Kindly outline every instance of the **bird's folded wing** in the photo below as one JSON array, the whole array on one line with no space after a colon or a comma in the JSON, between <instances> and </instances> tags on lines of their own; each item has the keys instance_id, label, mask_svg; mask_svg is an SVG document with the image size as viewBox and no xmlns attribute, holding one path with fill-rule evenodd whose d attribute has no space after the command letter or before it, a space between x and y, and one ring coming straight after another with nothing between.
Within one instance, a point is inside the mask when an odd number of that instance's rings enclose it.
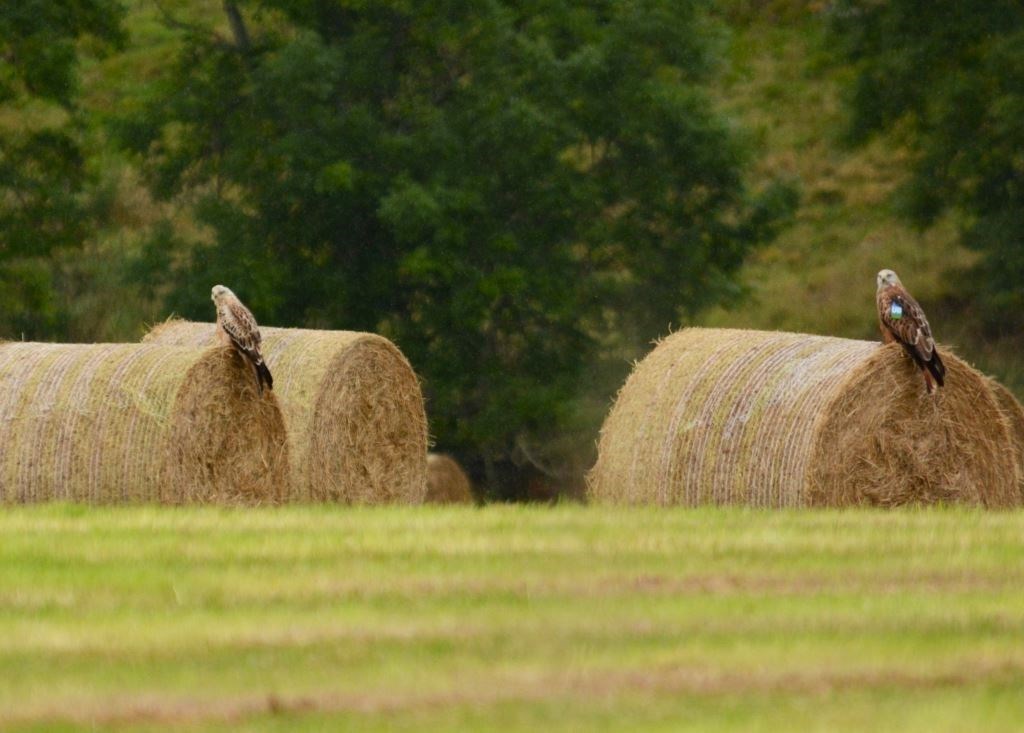
<instances>
[{"instance_id":1,"label":"bird's folded wing","mask_svg":"<svg viewBox=\"0 0 1024 733\"><path fill-rule=\"evenodd\" d=\"M908 295L895 292L882 299L880 316L885 324L891 331L898 341L913 349L923 361L929 361L934 351L934 343L926 316L918 303Z\"/></svg>"},{"instance_id":2,"label":"bird's folded wing","mask_svg":"<svg viewBox=\"0 0 1024 733\"><path fill-rule=\"evenodd\" d=\"M231 303L228 307L230 317L224 319L224 328L240 348L248 352L258 352L261 338L255 319L245 307L240 304Z\"/></svg>"}]
</instances>

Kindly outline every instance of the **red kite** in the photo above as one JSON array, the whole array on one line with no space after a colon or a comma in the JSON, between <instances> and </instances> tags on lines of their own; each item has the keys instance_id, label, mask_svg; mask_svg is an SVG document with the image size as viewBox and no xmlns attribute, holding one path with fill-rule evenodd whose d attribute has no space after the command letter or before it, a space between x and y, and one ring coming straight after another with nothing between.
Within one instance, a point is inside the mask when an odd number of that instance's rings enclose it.
<instances>
[{"instance_id":1,"label":"red kite","mask_svg":"<svg viewBox=\"0 0 1024 733\"><path fill-rule=\"evenodd\" d=\"M256 320L251 312L228 287L216 284L212 289L212 299L215 303L217 315L216 323L219 336L234 347L252 367L255 373L259 393L262 394L264 382L269 390L273 388L273 378L260 353L261 336Z\"/></svg>"},{"instance_id":2,"label":"red kite","mask_svg":"<svg viewBox=\"0 0 1024 733\"><path fill-rule=\"evenodd\" d=\"M881 333L885 343L896 341L900 344L922 372L927 391L930 395L937 386L944 386L945 369L935 345L929 324L922 308L906 290L894 271L886 269L878 272L876 297Z\"/></svg>"}]
</instances>

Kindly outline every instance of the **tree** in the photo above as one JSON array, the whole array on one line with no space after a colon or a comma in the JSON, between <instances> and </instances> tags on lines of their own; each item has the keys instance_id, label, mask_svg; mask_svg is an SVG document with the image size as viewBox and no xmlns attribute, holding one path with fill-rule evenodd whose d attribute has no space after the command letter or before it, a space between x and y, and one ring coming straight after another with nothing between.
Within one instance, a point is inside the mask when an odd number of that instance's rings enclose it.
<instances>
[{"instance_id":1,"label":"tree","mask_svg":"<svg viewBox=\"0 0 1024 733\"><path fill-rule=\"evenodd\" d=\"M780 188L755 198L743 188L743 150L704 92L715 55L713 28L700 2L665 0L589 3L410 3L394 0L365 4L265 0L244 12L228 0L229 31L190 30L182 55L147 109L120 125L121 140L141 156L154 192L188 205L209 236L188 240L165 226L143 265L145 273L168 272L168 305L189 316L209 317L208 290L215 281L231 284L265 322L378 330L396 339L424 378L434 436L501 494L500 468L518 461L552 473L594 442L592 422L567 447L555 437L575 423L579 400L591 386L604 404L626 369L617 334L642 344L704 306L733 292L731 277L751 247L768 236L790 197Z\"/></svg>"},{"instance_id":2,"label":"tree","mask_svg":"<svg viewBox=\"0 0 1024 733\"><path fill-rule=\"evenodd\" d=\"M949 210L958 213L964 243L980 252L981 259L970 280L981 285L972 289L991 332L1022 327L1024 318L1024 188L1024 6L1016 0L967 0L932 2L921 0L845 0L835 5L832 27L840 56L854 65L855 74L850 96L851 138L858 142L881 130L896 130L907 140L914 154L913 176L904 193L907 213L924 227Z\"/></svg>"},{"instance_id":3,"label":"tree","mask_svg":"<svg viewBox=\"0 0 1024 733\"><path fill-rule=\"evenodd\" d=\"M120 23L123 10L114 0L70 0L58 3L41 0L22 0L0 6L0 293L0 310L7 329L38 336L52 327L53 312L48 273L41 258L57 248L79 245L91 232L93 217L83 194L88 178L80 142L83 124L75 103L78 90L76 71L78 56L77 42L88 40L99 49L123 41Z\"/></svg>"}]
</instances>

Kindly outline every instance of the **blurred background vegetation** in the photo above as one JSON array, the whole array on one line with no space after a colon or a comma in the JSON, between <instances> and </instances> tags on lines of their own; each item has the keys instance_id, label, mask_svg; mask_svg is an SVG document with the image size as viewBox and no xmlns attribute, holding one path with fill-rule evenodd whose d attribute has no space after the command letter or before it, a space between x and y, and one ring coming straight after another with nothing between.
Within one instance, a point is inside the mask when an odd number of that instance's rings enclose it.
<instances>
[{"instance_id":1,"label":"blurred background vegetation","mask_svg":"<svg viewBox=\"0 0 1024 733\"><path fill-rule=\"evenodd\" d=\"M132 340L170 314L210 320L209 289L217 281L234 288L263 324L369 330L394 338L422 376L436 446L459 457L491 498L543 498L580 491L601 420L631 364L671 329L691 324L792 330L875 339L874 272L896 269L927 310L939 340L1019 391L1024 387L1021 330L1024 305L1024 7L1014 0L848 0L830 3L787 0L418 3L399 0L24 0L0 6L0 336L11 339Z\"/></svg>"}]
</instances>

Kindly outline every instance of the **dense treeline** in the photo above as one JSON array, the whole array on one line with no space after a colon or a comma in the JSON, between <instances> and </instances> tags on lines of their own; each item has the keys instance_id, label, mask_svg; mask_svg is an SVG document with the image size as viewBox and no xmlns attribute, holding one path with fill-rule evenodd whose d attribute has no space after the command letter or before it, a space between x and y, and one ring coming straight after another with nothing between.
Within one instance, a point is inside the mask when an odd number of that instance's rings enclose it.
<instances>
[{"instance_id":1,"label":"dense treeline","mask_svg":"<svg viewBox=\"0 0 1024 733\"><path fill-rule=\"evenodd\" d=\"M796 189L761 175L752 189L750 141L716 101L714 84L728 55L728 21L757 14L743 3L725 3L733 13L701 0L576 3L339 3L226 0L222 3L85 0L56 3L34 0L0 8L0 336L136 339L140 321L169 314L210 318L209 285L229 283L266 323L379 331L397 341L424 378L433 437L499 496L522 496L530 485L569 486L580 479L610 397L648 341L715 304L738 298L737 273L747 254L773 236L795 205ZM1019 218L1019 145L1007 111L1020 101L1011 79L1024 58L1012 24L975 20L956 31L964 53L942 56L949 74L919 75L942 93L915 96L913 64L950 42L943 9L905 1L885 5L776 3L831 28L835 55L857 71L850 126L861 136L897 123L920 155L915 213L933 217L950 206L965 212L966 236L990 255L979 268L1020 260L1020 238L988 235ZM942 163L938 186L926 185L954 137L942 124L944 108L967 99L947 79L989 70L964 116L992 132L985 171L964 168L965 156ZM110 71L97 57L123 58L115 88L83 105L81 77ZM982 181L1002 164L1002 199L959 185L959 174ZM172 41L142 58L129 47L142 26ZM992 308L1020 294L1005 276L986 296ZM878 79L906 86L875 109L867 101L884 98ZM890 69L895 49L907 50L901 75ZM907 23L916 11L935 22Z\"/></svg>"},{"instance_id":2,"label":"dense treeline","mask_svg":"<svg viewBox=\"0 0 1024 733\"><path fill-rule=\"evenodd\" d=\"M983 286L971 290L988 329L994 336L1024 328L1024 170L1024 5L1018 0L891 0L881 3L870 0L842 0L832 9L832 28L841 56L852 62L855 73L849 96L851 115L849 133L858 142L882 130L897 129L913 150L912 175L903 192L903 211L921 225L928 225L950 210L958 212L965 243L982 254L970 280Z\"/></svg>"},{"instance_id":3,"label":"dense treeline","mask_svg":"<svg viewBox=\"0 0 1024 733\"><path fill-rule=\"evenodd\" d=\"M87 123L77 102L80 85L77 73L78 42L87 37L93 54L117 48L125 39L122 23L122 10L114 0L70 0L66 4L40 0L5 3L0 10L0 311L5 333L52 334L59 329L58 314L54 304L50 269L44 258L59 248L75 248L93 234L102 215L92 194L92 178L86 165Z\"/></svg>"}]
</instances>

